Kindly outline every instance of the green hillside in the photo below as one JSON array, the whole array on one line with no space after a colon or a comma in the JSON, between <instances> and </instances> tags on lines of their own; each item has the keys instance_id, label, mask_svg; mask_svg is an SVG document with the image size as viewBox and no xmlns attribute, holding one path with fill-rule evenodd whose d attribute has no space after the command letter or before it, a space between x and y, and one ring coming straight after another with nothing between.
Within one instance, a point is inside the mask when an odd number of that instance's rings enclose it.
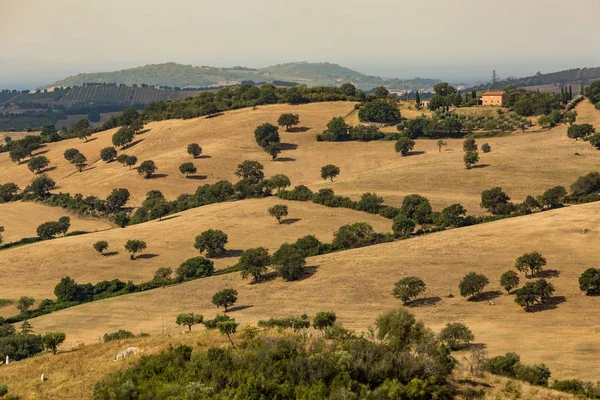
<instances>
[{"instance_id":1,"label":"green hillside","mask_svg":"<svg viewBox=\"0 0 600 400\"><path fill-rule=\"evenodd\" d=\"M600 67L594 67L592 68L580 68L565 70L543 74L539 72L535 75L527 77L503 80L494 84L490 83L483 84L475 87L476 90L493 89L501 89L509 85L517 87L531 87L549 85L553 85L564 86L565 84L576 85L587 85L595 80L600 79Z\"/></svg>"},{"instance_id":2,"label":"green hillside","mask_svg":"<svg viewBox=\"0 0 600 400\"><path fill-rule=\"evenodd\" d=\"M81 86L85 83L109 83L124 84L129 86L142 84L183 88L188 87L201 87L231 85L244 81L265 82L281 81L303 83L310 86L321 85L334 85L343 82L351 82L361 89L368 90L380 85L384 85L391 89L417 90L431 87L440 81L436 79L386 79L379 77L369 76L335 64L298 62L277 65L259 69L241 67L221 68L206 66L196 66L171 63L149 65L118 71L94 73L85 73L72 76L56 82L48 86Z\"/></svg>"}]
</instances>

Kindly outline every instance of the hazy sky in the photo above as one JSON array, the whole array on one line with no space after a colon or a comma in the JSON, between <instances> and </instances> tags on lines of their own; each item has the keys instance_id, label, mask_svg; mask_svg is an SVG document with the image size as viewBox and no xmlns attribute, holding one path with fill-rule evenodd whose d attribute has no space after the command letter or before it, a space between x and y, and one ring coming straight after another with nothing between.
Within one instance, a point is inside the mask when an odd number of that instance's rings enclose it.
<instances>
[{"instance_id":1,"label":"hazy sky","mask_svg":"<svg viewBox=\"0 0 600 400\"><path fill-rule=\"evenodd\" d=\"M330 61L370 74L401 78L430 77L454 81L488 79L495 67L500 77L533 75L536 71L549 72L561 69L600 65L600 52L598 48L597 20L600 10L600 0L416 0L223 0L217 1L195 0L0 0L0 84L43 84L80 72L96 72L171 61L187 64L221 66L241 65L255 67L294 61Z\"/></svg>"}]
</instances>

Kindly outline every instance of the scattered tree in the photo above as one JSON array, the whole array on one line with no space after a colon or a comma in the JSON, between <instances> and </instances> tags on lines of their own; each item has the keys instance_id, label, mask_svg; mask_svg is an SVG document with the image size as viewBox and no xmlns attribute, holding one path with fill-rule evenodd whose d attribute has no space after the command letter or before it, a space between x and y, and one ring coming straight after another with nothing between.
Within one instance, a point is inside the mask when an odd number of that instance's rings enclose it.
<instances>
[{"instance_id":1,"label":"scattered tree","mask_svg":"<svg viewBox=\"0 0 600 400\"><path fill-rule=\"evenodd\" d=\"M100 254L104 256L104 252L109 246L108 242L106 241L99 241L93 244L93 248L100 253Z\"/></svg>"},{"instance_id":2,"label":"scattered tree","mask_svg":"<svg viewBox=\"0 0 600 400\"><path fill-rule=\"evenodd\" d=\"M111 146L110 147L106 147L102 149L101 148L100 155L101 159L106 162L112 162L117 156L117 152L115 148Z\"/></svg>"},{"instance_id":3,"label":"scattered tree","mask_svg":"<svg viewBox=\"0 0 600 400\"><path fill-rule=\"evenodd\" d=\"M241 256L238 264L240 268L242 279L246 279L251 276L253 278L253 282L257 282L266 274L267 268L271 263L271 258L266 248L262 247L246 249Z\"/></svg>"},{"instance_id":4,"label":"scattered tree","mask_svg":"<svg viewBox=\"0 0 600 400\"><path fill-rule=\"evenodd\" d=\"M130 157L126 154L121 154L116 157L116 161L124 166L126 166L126 162L128 157Z\"/></svg>"},{"instance_id":5,"label":"scattered tree","mask_svg":"<svg viewBox=\"0 0 600 400\"><path fill-rule=\"evenodd\" d=\"M281 218L284 217L288 216L288 206L286 205L280 204L276 204L268 209L268 211L269 215L276 218L279 224L280 222L281 224Z\"/></svg>"},{"instance_id":6,"label":"scattered tree","mask_svg":"<svg viewBox=\"0 0 600 400\"><path fill-rule=\"evenodd\" d=\"M410 151L414 148L415 142L415 141L406 136L402 136L396 141L395 146L395 151L401 153L402 156L407 156Z\"/></svg>"},{"instance_id":7,"label":"scattered tree","mask_svg":"<svg viewBox=\"0 0 600 400\"><path fill-rule=\"evenodd\" d=\"M299 124L300 123L299 116L298 114L294 114L289 113L285 114L281 114L279 118L278 119L278 125L286 128L286 131L290 131L291 127Z\"/></svg>"},{"instance_id":8,"label":"scattered tree","mask_svg":"<svg viewBox=\"0 0 600 400\"><path fill-rule=\"evenodd\" d=\"M112 140L113 145L119 147L124 148L131 143L132 143L135 135L135 130L130 126L126 125L123 126L113 135Z\"/></svg>"},{"instance_id":9,"label":"scattered tree","mask_svg":"<svg viewBox=\"0 0 600 400\"><path fill-rule=\"evenodd\" d=\"M460 294L464 297L469 297L468 300L472 300L478 295L482 292L485 287L489 282L488 278L482 274L478 274L474 272L470 272L463 278L459 284Z\"/></svg>"},{"instance_id":10,"label":"scattered tree","mask_svg":"<svg viewBox=\"0 0 600 400\"><path fill-rule=\"evenodd\" d=\"M203 317L201 314L187 313L183 313L178 315L177 314L176 323L177 324L181 326L187 326L190 332L192 331L192 326L197 324L201 324L203 321Z\"/></svg>"},{"instance_id":11,"label":"scattered tree","mask_svg":"<svg viewBox=\"0 0 600 400\"><path fill-rule=\"evenodd\" d=\"M520 278L516 272L512 270L508 270L501 275L500 280L500 285L510 294L511 290L518 287L520 282Z\"/></svg>"},{"instance_id":12,"label":"scattered tree","mask_svg":"<svg viewBox=\"0 0 600 400\"><path fill-rule=\"evenodd\" d=\"M210 229L203 232L195 238L194 248L198 250L200 253L205 252L208 258L213 258L218 257L224 254L225 250L225 246L228 241L228 236L222 230L216 230Z\"/></svg>"},{"instance_id":13,"label":"scattered tree","mask_svg":"<svg viewBox=\"0 0 600 400\"><path fill-rule=\"evenodd\" d=\"M128 156L125 161L125 165L129 167L129 169L137 163L137 157L135 156Z\"/></svg>"},{"instance_id":14,"label":"scattered tree","mask_svg":"<svg viewBox=\"0 0 600 400\"><path fill-rule=\"evenodd\" d=\"M416 222L411 218L410 218L401 212L394 218L392 228L395 237L406 237L410 236L413 232L416 225Z\"/></svg>"},{"instance_id":15,"label":"scattered tree","mask_svg":"<svg viewBox=\"0 0 600 400\"><path fill-rule=\"evenodd\" d=\"M479 156L477 152L478 151L466 151L464 155L463 160L465 165L467 169L469 169L475 164L479 161Z\"/></svg>"},{"instance_id":16,"label":"scattered tree","mask_svg":"<svg viewBox=\"0 0 600 400\"><path fill-rule=\"evenodd\" d=\"M577 124L569 126L567 130L567 135L568 137L576 140L581 139L585 139L596 132L594 127L590 124L585 123L583 124Z\"/></svg>"},{"instance_id":17,"label":"scattered tree","mask_svg":"<svg viewBox=\"0 0 600 400\"><path fill-rule=\"evenodd\" d=\"M447 142L441 139L439 139L436 144L437 144L438 150L440 153L443 146L447 146Z\"/></svg>"},{"instance_id":18,"label":"scattered tree","mask_svg":"<svg viewBox=\"0 0 600 400\"><path fill-rule=\"evenodd\" d=\"M472 151L477 151L478 149L478 147L474 138L469 136L470 137L466 137L463 143L463 149L465 152Z\"/></svg>"},{"instance_id":19,"label":"scattered tree","mask_svg":"<svg viewBox=\"0 0 600 400\"><path fill-rule=\"evenodd\" d=\"M58 347L63 343L66 338L65 333L59 332L49 332L44 335L43 338L44 347L48 350L51 350L55 355Z\"/></svg>"},{"instance_id":20,"label":"scattered tree","mask_svg":"<svg viewBox=\"0 0 600 400\"><path fill-rule=\"evenodd\" d=\"M417 277L406 277L396 282L392 293L395 298L401 300L404 305L408 304L415 298L422 294L426 289L426 285L424 281Z\"/></svg>"},{"instance_id":21,"label":"scattered tree","mask_svg":"<svg viewBox=\"0 0 600 400\"><path fill-rule=\"evenodd\" d=\"M546 259L545 259L539 252L535 251L530 253L526 253L516 259L515 267L518 271L523 272L526 274L526 277L533 277L537 275L547 263ZM527 275L528 270L530 272L530 276Z\"/></svg>"},{"instance_id":22,"label":"scattered tree","mask_svg":"<svg viewBox=\"0 0 600 400\"><path fill-rule=\"evenodd\" d=\"M235 345L231 337L231 335L236 333L239 323L236 323L234 319L230 319L226 321L221 321L217 323L217 327L220 333L226 335L233 347L235 347Z\"/></svg>"},{"instance_id":23,"label":"scattered tree","mask_svg":"<svg viewBox=\"0 0 600 400\"><path fill-rule=\"evenodd\" d=\"M275 160L282 151L282 148L280 143L270 143L270 144L263 148L266 153L270 155L273 161Z\"/></svg>"},{"instance_id":24,"label":"scattered tree","mask_svg":"<svg viewBox=\"0 0 600 400\"><path fill-rule=\"evenodd\" d=\"M277 189L278 193L282 191L284 189L292 185L290 180L286 175L282 174L277 174L269 178L267 182L267 186L272 189Z\"/></svg>"},{"instance_id":25,"label":"scattered tree","mask_svg":"<svg viewBox=\"0 0 600 400\"><path fill-rule=\"evenodd\" d=\"M192 143L187 146L187 153L191 155L195 158L198 158L202 152L202 148L196 143Z\"/></svg>"},{"instance_id":26,"label":"scattered tree","mask_svg":"<svg viewBox=\"0 0 600 400\"><path fill-rule=\"evenodd\" d=\"M80 153L78 149L72 148L67 148L63 154L64 158L68 161L71 162L76 155Z\"/></svg>"},{"instance_id":27,"label":"scattered tree","mask_svg":"<svg viewBox=\"0 0 600 400\"><path fill-rule=\"evenodd\" d=\"M503 192L501 187L496 187L483 191L482 193L480 206L495 215L498 214L504 214L503 209L504 211L509 203L510 198L507 194Z\"/></svg>"},{"instance_id":28,"label":"scattered tree","mask_svg":"<svg viewBox=\"0 0 600 400\"><path fill-rule=\"evenodd\" d=\"M294 246L285 242L272 256L271 263L282 278L286 281L291 281L300 279L304 274L304 269L306 262L304 255Z\"/></svg>"},{"instance_id":29,"label":"scattered tree","mask_svg":"<svg viewBox=\"0 0 600 400\"><path fill-rule=\"evenodd\" d=\"M195 174L197 171L197 169L192 162L185 162L179 166L179 169L181 173L186 175L186 177L188 177L190 173Z\"/></svg>"},{"instance_id":30,"label":"scattered tree","mask_svg":"<svg viewBox=\"0 0 600 400\"><path fill-rule=\"evenodd\" d=\"M135 254L140 252L146 249L147 247L146 242L139 240L128 240L124 246L127 251L131 253L130 258L131 260L135 260Z\"/></svg>"},{"instance_id":31,"label":"scattered tree","mask_svg":"<svg viewBox=\"0 0 600 400\"><path fill-rule=\"evenodd\" d=\"M474 341L474 336L471 330L467 326L462 323L448 323L442 331L440 332L439 337L440 341L444 343L452 350L458 350L463 347L469 344L473 339Z\"/></svg>"},{"instance_id":32,"label":"scattered tree","mask_svg":"<svg viewBox=\"0 0 600 400\"><path fill-rule=\"evenodd\" d=\"M81 153L79 153L75 155L71 161L72 164L76 167L79 172L82 172L87 165L87 158Z\"/></svg>"},{"instance_id":33,"label":"scattered tree","mask_svg":"<svg viewBox=\"0 0 600 400\"><path fill-rule=\"evenodd\" d=\"M329 165L323 166L321 169L321 178L325 180L330 179L333 183L333 179L338 176L340 172L340 168L334 165L330 164Z\"/></svg>"},{"instance_id":34,"label":"scattered tree","mask_svg":"<svg viewBox=\"0 0 600 400\"><path fill-rule=\"evenodd\" d=\"M26 314L33 305L35 303L35 299L32 297L22 296L18 301L17 305L17 309L19 310L21 314Z\"/></svg>"},{"instance_id":35,"label":"scattered tree","mask_svg":"<svg viewBox=\"0 0 600 400\"><path fill-rule=\"evenodd\" d=\"M530 311L532 306L535 304L543 304L553 293L555 289L553 285L544 279L540 279L535 282L527 282L522 288L515 290L515 302L519 305L523 307L526 311Z\"/></svg>"},{"instance_id":36,"label":"scattered tree","mask_svg":"<svg viewBox=\"0 0 600 400\"><path fill-rule=\"evenodd\" d=\"M158 169L155 164L152 160L146 160L141 163L137 170L139 175L143 175L145 179L149 179L156 170Z\"/></svg>"},{"instance_id":37,"label":"scattered tree","mask_svg":"<svg viewBox=\"0 0 600 400\"><path fill-rule=\"evenodd\" d=\"M579 278L579 284L580 290L585 291L587 295L596 295L600 294L600 269L596 268L589 268L585 270Z\"/></svg>"},{"instance_id":38,"label":"scattered tree","mask_svg":"<svg viewBox=\"0 0 600 400\"><path fill-rule=\"evenodd\" d=\"M491 147L488 143L484 143L481 147L481 148L484 153L488 153L491 152Z\"/></svg>"},{"instance_id":39,"label":"scattered tree","mask_svg":"<svg viewBox=\"0 0 600 400\"><path fill-rule=\"evenodd\" d=\"M264 149L271 144L280 142L280 139L277 126L275 126L269 123L264 123L256 128L254 132L255 138L258 145Z\"/></svg>"},{"instance_id":40,"label":"scattered tree","mask_svg":"<svg viewBox=\"0 0 600 400\"><path fill-rule=\"evenodd\" d=\"M180 265L175 272L176 277L179 282L199 278L205 277L213 275L214 271L214 263L210 260L203 257L194 257L187 260Z\"/></svg>"},{"instance_id":41,"label":"scattered tree","mask_svg":"<svg viewBox=\"0 0 600 400\"><path fill-rule=\"evenodd\" d=\"M214 294L212 298L212 302L215 306L220 307L224 307L224 311L227 312L229 307L230 307L236 303L238 294L237 290L228 288L229 289L224 289L219 291Z\"/></svg>"},{"instance_id":42,"label":"scattered tree","mask_svg":"<svg viewBox=\"0 0 600 400\"><path fill-rule=\"evenodd\" d=\"M259 181L264 179L263 166L259 162L255 161L246 160L240 164L239 164L235 172L235 175L243 179L249 179L255 181Z\"/></svg>"},{"instance_id":43,"label":"scattered tree","mask_svg":"<svg viewBox=\"0 0 600 400\"><path fill-rule=\"evenodd\" d=\"M28 168L31 172L38 173L43 169L47 167L50 163L48 159L44 156L35 156L37 157L33 157L27 162Z\"/></svg>"},{"instance_id":44,"label":"scattered tree","mask_svg":"<svg viewBox=\"0 0 600 400\"><path fill-rule=\"evenodd\" d=\"M44 174L44 175L38 177L33 180L29 187L32 193L37 197L42 199L46 199L50 193L49 191L55 188L55 182L51 178Z\"/></svg>"}]
</instances>

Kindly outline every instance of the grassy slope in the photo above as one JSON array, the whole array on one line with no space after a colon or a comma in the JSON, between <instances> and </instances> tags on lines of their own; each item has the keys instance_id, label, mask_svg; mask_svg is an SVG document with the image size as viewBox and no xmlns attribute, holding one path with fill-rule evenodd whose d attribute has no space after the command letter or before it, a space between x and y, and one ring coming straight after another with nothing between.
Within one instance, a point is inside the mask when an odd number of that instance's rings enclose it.
<instances>
[{"instance_id":1,"label":"grassy slope","mask_svg":"<svg viewBox=\"0 0 600 400\"><path fill-rule=\"evenodd\" d=\"M94 384L104 376L118 369L128 368L139 359L140 354L156 354L170 345L184 344L193 346L196 351L201 351L211 346L227 346L228 342L223 336L216 333L201 330L190 333L129 339L105 344L91 344L66 352L62 352L56 355L45 354L0 368L0 381L9 385L9 393L20 395L23 400L39 400L70 399L77 400L85 398L92 398ZM513 391L508 392L507 388L514 388L531 400L571 400L572 396L500 377L488 375L475 378L458 368L451 378L457 387L465 396L472 388L486 390L485 399L508 398ZM129 346L138 347L142 352L118 362L113 361L116 354ZM40 379L42 372L48 380L42 384ZM457 396L457 400L471 397ZM506 385L509 381L511 386Z\"/></svg>"},{"instance_id":2,"label":"grassy slope","mask_svg":"<svg viewBox=\"0 0 600 400\"><path fill-rule=\"evenodd\" d=\"M58 220L61 216L69 216L71 219L71 224L70 231L80 230L87 231L95 231L108 229L113 226L108 222L100 219L82 218L67 211L59 208L47 206L39 203L23 202L8 203L0 204L0 225L4 226L5 231L2 235L5 243L18 240L25 237L35 237L37 228L42 222Z\"/></svg>"},{"instance_id":3,"label":"grassy slope","mask_svg":"<svg viewBox=\"0 0 600 400\"><path fill-rule=\"evenodd\" d=\"M589 251L599 240L600 204L593 203L439 233L403 241L336 253L309 259L308 265L319 267L314 275L302 281L287 283L279 279L256 285L242 281L237 273L191 282L168 288L110 299L77 307L35 319L31 322L39 331L64 330L69 338L69 343L92 342L104 333L122 328L156 334L161 332L163 318L166 333L176 332L175 317L180 311L198 312L209 318L220 312L211 303L211 295L221 288L232 287L239 291L239 309L230 314L240 322L249 323L272 316L300 315L305 312L311 315L323 310L335 310L343 324L354 329L365 330L372 322L374 317L385 310L399 305L390 293L395 281L404 276L415 275L424 279L428 286L426 297L442 297L435 306L413 308L414 312L430 326L440 330L447 322L462 321L473 330L477 342L485 344L491 355L512 351L518 352L526 363L547 363L556 378L575 377L597 379L595 367L600 351L596 335L600 325L597 315L598 298L584 296L579 292L577 280L582 271L597 262L595 253ZM459 296L457 286L462 276L471 271L483 272L490 280L488 298L494 297L500 289L498 279L503 272L512 268L516 257L531 250L538 250L548 258L547 269L560 271L560 277L550 278L556 288L556 308L534 313L526 313L514 303L512 295L501 294L491 301L468 302ZM450 288L456 297L446 298ZM583 228L591 230L584 234Z\"/></svg>"},{"instance_id":4,"label":"grassy slope","mask_svg":"<svg viewBox=\"0 0 600 400\"><path fill-rule=\"evenodd\" d=\"M195 236L207 229L218 228L227 233L229 238L227 249L236 251L228 257L215 260L215 268L219 269L236 264L240 251L252 247L264 246L274 252L283 242L292 242L306 234L314 234L324 241L331 241L335 230L345 224L361 221L369 222L377 231L386 232L391 230L391 221L379 216L346 209L334 209L307 202L286 202L273 197L215 204L190 210L168 217L162 221L157 220L142 224L79 236L69 237L6 250L0 252L0 288L1 298L17 299L24 294L38 299L53 298L54 287L62 277L68 275L80 283L116 279L139 281L151 279L157 268L164 266L175 268L186 259L199 255L193 246ZM128 239L146 240L148 247L141 259L131 261L123 247ZM267 208L278 203L289 204L288 223L278 224L276 220L268 215ZM98 239L110 242L108 252L119 252L113 255L101 256L91 247ZM0 315L10 315L15 313L15 307L4 307ZM50 208L51 212L60 212L58 208ZM6 206L13 207L21 203L13 203Z\"/></svg>"},{"instance_id":5,"label":"grassy slope","mask_svg":"<svg viewBox=\"0 0 600 400\"><path fill-rule=\"evenodd\" d=\"M61 191L107 196L113 187L127 187L133 195L130 204L139 205L148 190L159 189L169 198L194 191L198 185L224 179L235 181L234 171L237 164L246 159L257 160L264 164L267 177L276 173L288 174L294 185L305 184L315 190L329 186L339 193L356 198L369 190L383 196L387 204L399 205L404 195L417 193L430 197L436 210L459 201L473 214L481 213L479 206L481 191L499 185L516 201L520 201L530 194L536 195L555 185L570 185L577 177L600 167L600 154L586 142L569 140L566 136L566 126L562 125L549 131L478 140L479 144L489 142L492 148L490 154L480 154L480 166L468 171L463 166L462 139L447 140L448 144L440 154L434 140L417 140L414 153L406 158L394 152L393 142L360 143L356 142L334 143L315 142L314 134L321 131L333 116L345 115L352 110L352 103L321 103L299 106L278 105L233 111L214 119L173 120L148 124L149 131L136 139L142 141L124 152L137 156L139 161L153 159L159 168L157 177L149 180L142 179L137 173L116 163L107 164L98 160L99 149L109 145L114 131L102 132L86 144L76 139L49 145L46 153L55 169L48 174L56 180ZM285 149L280 161L274 162L255 143L253 133L255 127L266 121L274 123L282 112L299 113L304 127L312 129L303 133L280 132ZM13 181L24 187L31 179L25 165L17 165L9 161L7 154L0 154L0 182ZM196 142L203 147L206 158L195 160L200 179L187 179L178 172L178 165L191 159L185 152L187 143ZM62 153L68 147L76 147L87 156L91 164L85 172L79 173L63 159ZM600 122L600 113L585 101L577 107L580 121ZM333 184L320 180L320 167L330 163L340 166L342 172Z\"/></svg>"}]
</instances>

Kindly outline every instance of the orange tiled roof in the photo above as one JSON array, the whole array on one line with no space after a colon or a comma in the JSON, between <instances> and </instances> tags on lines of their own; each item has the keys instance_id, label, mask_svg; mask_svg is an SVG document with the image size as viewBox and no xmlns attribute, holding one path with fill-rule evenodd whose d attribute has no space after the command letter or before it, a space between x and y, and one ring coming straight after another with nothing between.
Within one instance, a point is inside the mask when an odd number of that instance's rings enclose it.
<instances>
[{"instance_id":1,"label":"orange tiled roof","mask_svg":"<svg viewBox=\"0 0 600 400\"><path fill-rule=\"evenodd\" d=\"M483 93L483 96L501 96L505 94L505 92L503 91L488 91Z\"/></svg>"}]
</instances>

